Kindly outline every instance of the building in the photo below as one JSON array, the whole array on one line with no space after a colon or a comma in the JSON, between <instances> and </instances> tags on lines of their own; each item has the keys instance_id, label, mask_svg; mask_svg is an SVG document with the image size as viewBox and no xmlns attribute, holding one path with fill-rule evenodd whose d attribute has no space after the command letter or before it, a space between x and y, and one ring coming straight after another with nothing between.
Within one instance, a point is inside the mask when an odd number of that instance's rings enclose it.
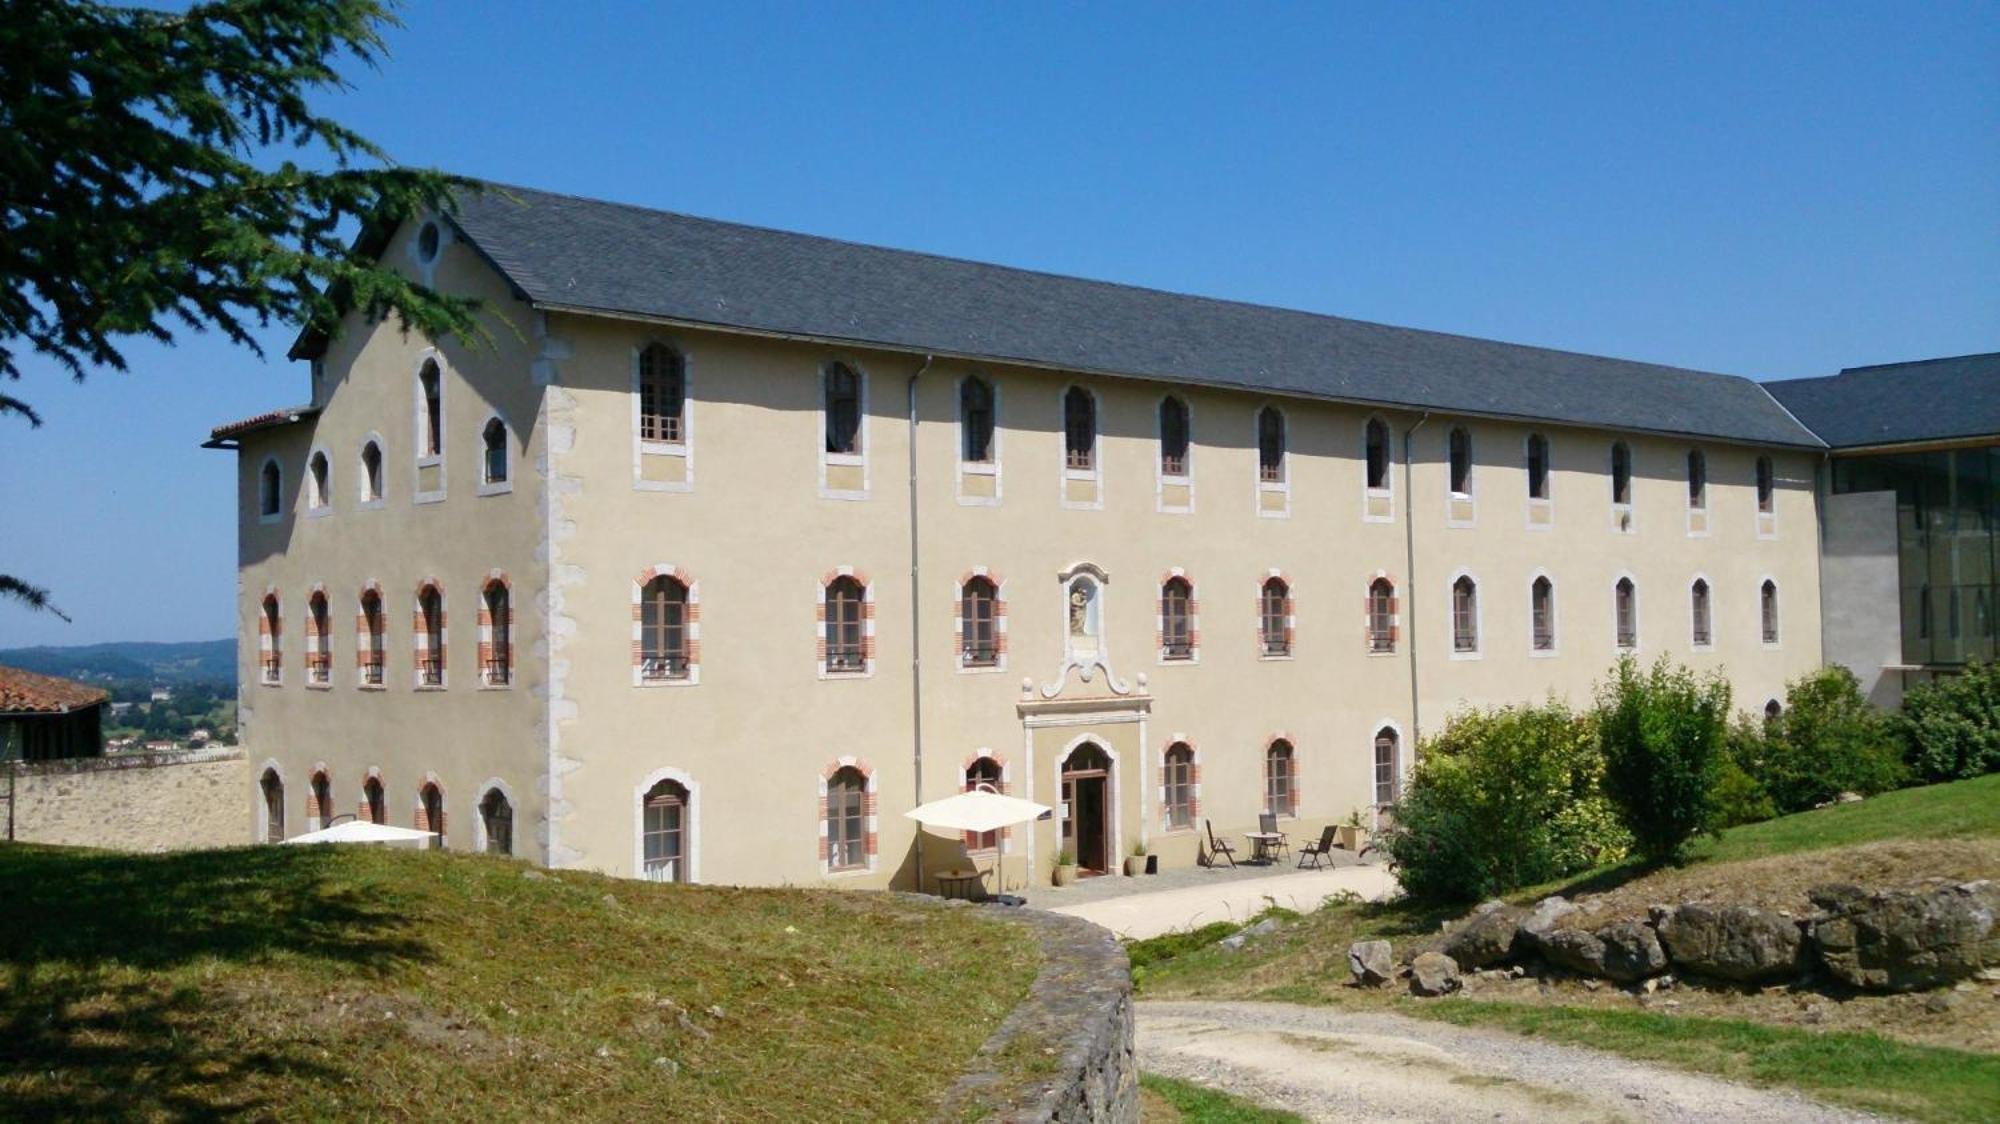
<instances>
[{"instance_id":1,"label":"building","mask_svg":"<svg viewBox=\"0 0 2000 1124\"><path fill-rule=\"evenodd\" d=\"M904 810L978 782L1058 806L1055 817L1007 836L1007 885L1042 879L1060 845L1104 870L1142 841L1170 865L1195 861L1204 823L1238 834L1269 809L1301 836L1395 799L1418 737L1461 708L1560 696L1582 702L1621 653L1727 673L1744 710L1760 710L1821 659L1815 477L1825 444L1750 380L1000 268L512 188L490 188L443 216L371 232L364 247L429 285L482 300L489 342L429 341L356 314L293 348L313 369L309 402L216 429L210 444L239 450L242 724L266 835L308 829L344 812L442 830L445 843L632 876L716 882L912 886L968 857L990 868L1001 838L920 836Z\"/></svg>"},{"instance_id":2,"label":"building","mask_svg":"<svg viewBox=\"0 0 2000 1124\"><path fill-rule=\"evenodd\" d=\"M38 761L101 756L103 749L102 724L109 692L70 680L38 674L15 668L0 666L0 759Z\"/></svg>"},{"instance_id":3,"label":"building","mask_svg":"<svg viewBox=\"0 0 2000 1124\"><path fill-rule=\"evenodd\" d=\"M1995 613L2000 610L2000 578L1996 576L1996 523L2000 521L2000 352L1848 369L1835 376L1772 382L1769 391L1828 444L1829 470L1824 476L1824 623L1826 660L1854 669L1869 697L1883 706L1897 706L1908 685L1995 658Z\"/></svg>"}]
</instances>

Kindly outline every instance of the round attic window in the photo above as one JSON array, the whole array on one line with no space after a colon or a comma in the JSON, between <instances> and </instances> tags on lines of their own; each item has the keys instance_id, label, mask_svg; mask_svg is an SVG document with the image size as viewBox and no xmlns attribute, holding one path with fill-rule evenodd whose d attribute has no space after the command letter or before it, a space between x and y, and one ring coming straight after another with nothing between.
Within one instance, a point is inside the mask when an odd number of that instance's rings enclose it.
<instances>
[{"instance_id":1,"label":"round attic window","mask_svg":"<svg viewBox=\"0 0 2000 1124\"><path fill-rule=\"evenodd\" d=\"M419 233L417 248L421 260L427 263L435 260L441 247L441 232L437 223L433 222L424 224Z\"/></svg>"}]
</instances>

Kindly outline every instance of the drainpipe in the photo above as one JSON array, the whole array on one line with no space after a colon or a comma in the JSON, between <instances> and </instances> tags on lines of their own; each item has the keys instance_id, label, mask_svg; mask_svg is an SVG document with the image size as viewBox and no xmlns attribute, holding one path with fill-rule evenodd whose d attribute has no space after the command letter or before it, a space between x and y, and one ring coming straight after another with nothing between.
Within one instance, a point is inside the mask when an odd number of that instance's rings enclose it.
<instances>
[{"instance_id":1,"label":"drainpipe","mask_svg":"<svg viewBox=\"0 0 2000 1124\"><path fill-rule=\"evenodd\" d=\"M1406 530L1406 571L1408 575L1404 601L1407 608L1411 715L1412 719L1409 750L1412 762L1419 743L1421 730L1418 661L1417 593L1418 589L1414 543L1414 498L1412 464L1414 434L1425 425L1431 415L1426 410L1415 424L1403 432L1403 443L1405 485L1403 514Z\"/></svg>"},{"instance_id":2,"label":"drainpipe","mask_svg":"<svg viewBox=\"0 0 2000 1124\"><path fill-rule=\"evenodd\" d=\"M923 618L920 581L918 481L919 477L917 384L934 362L934 355L928 354L909 379L907 389L909 532L911 610L910 614L912 701L912 750L914 797L913 807L923 802L921 622ZM924 885L922 841L923 831L920 824L917 829L916 862L917 892L921 893Z\"/></svg>"}]
</instances>

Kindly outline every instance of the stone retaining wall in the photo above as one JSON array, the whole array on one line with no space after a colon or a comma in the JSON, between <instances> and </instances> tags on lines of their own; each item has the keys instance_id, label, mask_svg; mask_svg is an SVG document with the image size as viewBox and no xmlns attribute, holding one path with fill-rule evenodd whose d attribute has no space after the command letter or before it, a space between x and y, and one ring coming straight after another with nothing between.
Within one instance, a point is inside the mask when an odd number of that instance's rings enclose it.
<instances>
[{"instance_id":1,"label":"stone retaining wall","mask_svg":"<svg viewBox=\"0 0 2000 1124\"><path fill-rule=\"evenodd\" d=\"M938 1116L939 1121L1002 1120L1013 1122L1110 1122L1136 1124L1139 1116L1131 974L1128 955L1108 930L1080 919L1036 910L979 905L999 923L1029 926L1042 947L1043 964L1027 998L1008 1016L975 1056L973 1069L954 1086Z\"/></svg>"},{"instance_id":2,"label":"stone retaining wall","mask_svg":"<svg viewBox=\"0 0 2000 1124\"><path fill-rule=\"evenodd\" d=\"M147 851L245 845L252 840L249 767L240 749L222 749L158 754L118 754L101 757L14 764L13 838L17 841ZM0 815L5 815L6 771L0 767Z\"/></svg>"}]
</instances>

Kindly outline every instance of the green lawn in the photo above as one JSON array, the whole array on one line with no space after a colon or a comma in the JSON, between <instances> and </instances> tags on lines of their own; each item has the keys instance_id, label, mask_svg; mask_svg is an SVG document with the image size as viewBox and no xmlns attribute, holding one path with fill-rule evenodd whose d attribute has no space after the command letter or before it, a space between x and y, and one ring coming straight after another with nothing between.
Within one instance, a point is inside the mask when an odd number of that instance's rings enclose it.
<instances>
[{"instance_id":1,"label":"green lawn","mask_svg":"<svg viewBox=\"0 0 2000 1124\"><path fill-rule=\"evenodd\" d=\"M636 1118L897 1120L926 1117L997 1023L1026 992L1040 959L1028 934L966 911L925 908L881 894L663 886L585 874L533 872L517 862L471 856L351 848L265 847L148 857L0 843L0 1117L32 1118L382 1117L452 1119Z\"/></svg>"},{"instance_id":2,"label":"green lawn","mask_svg":"<svg viewBox=\"0 0 2000 1124\"><path fill-rule=\"evenodd\" d=\"M1704 842L1695 854L1698 861L1725 862L1893 839L1941 839L2000 838L2000 773L1975 779L1890 792L1863 801L1824 808L1730 829L1718 840Z\"/></svg>"},{"instance_id":3,"label":"green lawn","mask_svg":"<svg viewBox=\"0 0 2000 1124\"><path fill-rule=\"evenodd\" d=\"M1290 1112L1265 1108L1247 1100L1193 1083L1153 1074L1143 1074L1140 1079L1142 1091L1142 1121L1146 1124L1248 1124L1303 1124L1306 1118Z\"/></svg>"}]
</instances>

